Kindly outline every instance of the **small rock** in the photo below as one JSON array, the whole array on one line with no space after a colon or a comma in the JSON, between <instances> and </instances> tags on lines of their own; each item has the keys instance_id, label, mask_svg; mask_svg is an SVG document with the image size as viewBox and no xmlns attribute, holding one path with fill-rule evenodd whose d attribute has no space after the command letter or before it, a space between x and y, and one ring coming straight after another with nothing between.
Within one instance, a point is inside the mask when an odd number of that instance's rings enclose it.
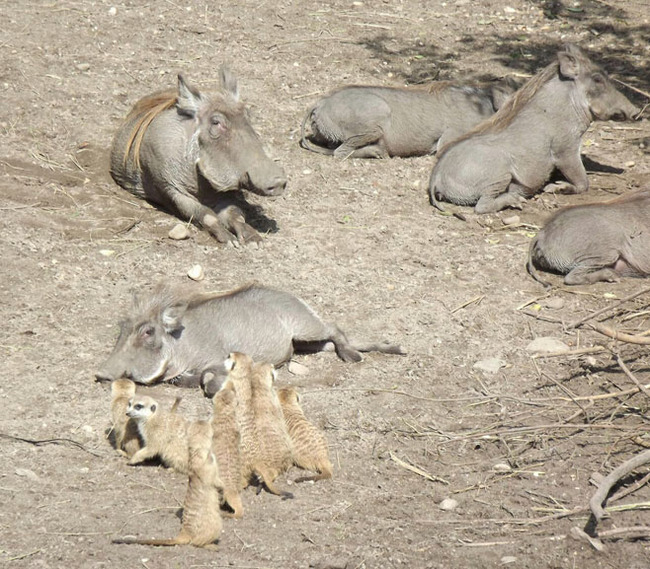
<instances>
[{"instance_id":1,"label":"small rock","mask_svg":"<svg viewBox=\"0 0 650 569\"><path fill-rule=\"evenodd\" d=\"M117 13L117 8L114 6L110 8L109 7L108 14L111 16L115 16Z\"/></svg>"},{"instance_id":2,"label":"small rock","mask_svg":"<svg viewBox=\"0 0 650 569\"><path fill-rule=\"evenodd\" d=\"M556 310L562 309L565 305L565 300L559 297L552 297L548 299L547 299L544 304L547 308L551 309Z\"/></svg>"},{"instance_id":3,"label":"small rock","mask_svg":"<svg viewBox=\"0 0 650 569\"><path fill-rule=\"evenodd\" d=\"M81 429L84 433L89 434L93 434L93 427L89 425L83 425Z\"/></svg>"},{"instance_id":4,"label":"small rock","mask_svg":"<svg viewBox=\"0 0 650 569\"><path fill-rule=\"evenodd\" d=\"M170 239L177 240L181 240L189 238L189 230L186 224L178 223L169 231L168 236Z\"/></svg>"},{"instance_id":5,"label":"small rock","mask_svg":"<svg viewBox=\"0 0 650 569\"><path fill-rule=\"evenodd\" d=\"M84 72L89 70L90 68L90 64L88 63L81 63L76 65L76 68L80 71Z\"/></svg>"},{"instance_id":6,"label":"small rock","mask_svg":"<svg viewBox=\"0 0 650 569\"><path fill-rule=\"evenodd\" d=\"M504 472L509 472L512 470L511 468L508 464L504 463L499 463L494 465L493 469L495 472L506 473Z\"/></svg>"},{"instance_id":7,"label":"small rock","mask_svg":"<svg viewBox=\"0 0 650 569\"><path fill-rule=\"evenodd\" d=\"M306 366L295 361L291 360L287 366L287 370L292 374L302 376L309 374L309 368Z\"/></svg>"},{"instance_id":8,"label":"small rock","mask_svg":"<svg viewBox=\"0 0 650 569\"><path fill-rule=\"evenodd\" d=\"M549 337L537 337L525 347L528 352L540 354L569 351L569 346L557 338Z\"/></svg>"},{"instance_id":9,"label":"small rock","mask_svg":"<svg viewBox=\"0 0 650 569\"><path fill-rule=\"evenodd\" d=\"M502 218L502 220L503 224L507 226L510 225L515 225L520 223L520 217L517 215L512 215Z\"/></svg>"},{"instance_id":10,"label":"small rock","mask_svg":"<svg viewBox=\"0 0 650 569\"><path fill-rule=\"evenodd\" d=\"M187 276L194 281L200 281L204 279L205 275L204 271L201 265L195 265L188 271Z\"/></svg>"},{"instance_id":11,"label":"small rock","mask_svg":"<svg viewBox=\"0 0 650 569\"><path fill-rule=\"evenodd\" d=\"M629 161L624 164L626 166L624 167L630 168L635 166L635 162L633 161Z\"/></svg>"},{"instance_id":12,"label":"small rock","mask_svg":"<svg viewBox=\"0 0 650 569\"><path fill-rule=\"evenodd\" d=\"M496 373L502 368L506 366L506 362L499 358L489 358L480 360L473 364L473 368L488 373Z\"/></svg>"},{"instance_id":13,"label":"small rock","mask_svg":"<svg viewBox=\"0 0 650 569\"><path fill-rule=\"evenodd\" d=\"M18 476L25 477L32 481L37 482L41 481L40 480L40 479L32 470L20 468L16 468L15 472Z\"/></svg>"},{"instance_id":14,"label":"small rock","mask_svg":"<svg viewBox=\"0 0 650 569\"><path fill-rule=\"evenodd\" d=\"M108 257L115 255L115 251L113 250L112 250L103 249L98 252L102 255Z\"/></svg>"},{"instance_id":15,"label":"small rock","mask_svg":"<svg viewBox=\"0 0 650 569\"><path fill-rule=\"evenodd\" d=\"M439 505L439 508L445 511L451 511L457 508L458 504L458 503L455 499L449 498L445 498L447 499L442 500Z\"/></svg>"},{"instance_id":16,"label":"small rock","mask_svg":"<svg viewBox=\"0 0 650 569\"><path fill-rule=\"evenodd\" d=\"M501 565L505 565L509 564L514 563L518 560L515 556L503 556L500 561Z\"/></svg>"}]
</instances>

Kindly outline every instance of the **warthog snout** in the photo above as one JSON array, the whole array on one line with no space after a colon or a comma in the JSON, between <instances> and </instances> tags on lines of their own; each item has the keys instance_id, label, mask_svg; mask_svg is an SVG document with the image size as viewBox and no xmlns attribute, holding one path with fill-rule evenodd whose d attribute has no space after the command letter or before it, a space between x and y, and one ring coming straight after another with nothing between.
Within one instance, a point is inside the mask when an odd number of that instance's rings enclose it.
<instances>
[{"instance_id":1,"label":"warthog snout","mask_svg":"<svg viewBox=\"0 0 650 569\"><path fill-rule=\"evenodd\" d=\"M250 191L265 196L279 196L284 193L287 183L287 179L282 170L278 168L279 172L274 175L257 176L248 172L244 176L240 184Z\"/></svg>"}]
</instances>

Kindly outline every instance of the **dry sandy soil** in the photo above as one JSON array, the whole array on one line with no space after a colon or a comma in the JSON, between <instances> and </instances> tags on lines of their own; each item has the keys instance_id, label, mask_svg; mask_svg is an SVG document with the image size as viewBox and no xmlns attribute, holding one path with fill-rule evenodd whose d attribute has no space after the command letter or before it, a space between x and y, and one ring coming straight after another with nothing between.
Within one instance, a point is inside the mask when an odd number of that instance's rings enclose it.
<instances>
[{"instance_id":1,"label":"dry sandy soil","mask_svg":"<svg viewBox=\"0 0 650 569\"><path fill-rule=\"evenodd\" d=\"M190 567L363 569L400 567L643 568L650 566L649 542L603 537L604 552L570 536L572 528L586 526L591 473L606 473L650 444L647 395L615 395L635 387L616 362L615 351L639 379L647 383L650 364L646 347L610 342L589 328L564 326L643 288L640 279L567 289L556 276L549 292L528 277L523 267L530 238L557 207L624 194L649 184L648 119L633 123L595 123L583 138L592 189L584 196L542 194L525 205L519 225L504 227L505 213L478 217L467 209L465 221L435 213L425 192L435 158L341 161L303 151L298 144L299 124L307 107L332 87L352 83L403 85L438 79L483 79L511 73L530 74L549 63L564 40L577 42L616 78L647 93L650 84L649 13L645 0L374 1L254 0L223 3L194 0L41 2L5 0L0 11L0 135L0 222L2 353L6 377L0 386L0 563L7 567ZM194 263L205 267L204 289L227 290L253 280L294 292L355 337L394 340L408 349L407 357L369 354L361 364L347 365L330 353L296 357L310 372L298 377L281 368L279 382L299 386L307 415L325 430L336 467L333 481L295 485L296 471L279 482L295 493L293 501L248 489L244 494L245 518L225 523L219 552L111 544L116 536L172 537L177 532L186 479L159 466L129 467L107 442L109 387L94 382L94 372L113 347L119 318L128 312L132 294L165 279L182 283ZM177 242L166 238L176 219L118 189L107 174L107 154L116 126L137 99L152 91L173 86L180 69L205 90L215 85L223 61L236 71L256 129L289 176L287 192L277 199L252 198L278 226L259 249L223 247L194 227L188 240ZM635 332L647 329L648 293L606 314L608 325ZM604 345L604 351L535 360L525 348L535 337L552 336L577 349ZM647 513L640 506L614 513L598 530L650 525ZM198 391L184 390L181 412L190 418L207 418L211 407ZM147 390L170 402L179 388L159 386ZM491 357L501 361L498 371L484 372L473 365ZM644 487L620 502L648 503L650 490ZM638 107L649 102L641 93L620 87ZM458 501L452 511L439 508L446 497Z\"/></svg>"}]
</instances>

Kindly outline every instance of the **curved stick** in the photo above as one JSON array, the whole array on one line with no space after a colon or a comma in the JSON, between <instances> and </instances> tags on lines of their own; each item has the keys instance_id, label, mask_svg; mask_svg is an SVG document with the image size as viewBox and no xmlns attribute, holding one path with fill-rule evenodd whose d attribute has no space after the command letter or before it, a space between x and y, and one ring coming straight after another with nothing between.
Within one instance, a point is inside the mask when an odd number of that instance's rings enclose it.
<instances>
[{"instance_id":1,"label":"curved stick","mask_svg":"<svg viewBox=\"0 0 650 569\"><path fill-rule=\"evenodd\" d=\"M625 462L616 468L607 476L603 479L598 488L590 500L589 505L595 519L598 522L606 515L602 505L614 484L633 471L637 468L645 464L650 461L650 450L646 450Z\"/></svg>"}]
</instances>

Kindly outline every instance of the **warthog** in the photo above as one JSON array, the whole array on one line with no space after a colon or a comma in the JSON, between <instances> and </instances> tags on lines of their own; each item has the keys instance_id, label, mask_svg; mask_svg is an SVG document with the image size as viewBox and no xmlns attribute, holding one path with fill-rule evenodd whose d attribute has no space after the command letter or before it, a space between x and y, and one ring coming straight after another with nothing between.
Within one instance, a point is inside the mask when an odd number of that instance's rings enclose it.
<instances>
[{"instance_id":1,"label":"warthog","mask_svg":"<svg viewBox=\"0 0 650 569\"><path fill-rule=\"evenodd\" d=\"M343 158L386 158L390 156L413 156L431 154L443 145L464 133L483 120L493 114L514 90L512 83L503 81L489 86L465 86L448 82L437 82L425 87L398 88L365 86L347 86L335 91L318 101L306 114L301 127L301 146L311 151ZM311 141L305 134L305 126L311 121Z\"/></svg>"},{"instance_id":2,"label":"warthog","mask_svg":"<svg viewBox=\"0 0 650 569\"><path fill-rule=\"evenodd\" d=\"M203 386L206 394L214 395L226 374L223 364L230 352L244 352L255 360L278 365L290 360L295 347L314 351L334 348L341 359L348 362L356 362L362 359L360 352L373 351L395 354L404 354L401 347L387 343L356 344L351 342L337 325L325 322L302 300L286 292L253 285L223 294L191 292L183 288L161 284L146 298L136 298L131 317L122 322L120 334L112 353L96 374L98 380L114 380L125 376L142 385L164 380L183 385L198 385L202 373L209 369L210 385Z\"/></svg>"},{"instance_id":3,"label":"warthog","mask_svg":"<svg viewBox=\"0 0 650 569\"><path fill-rule=\"evenodd\" d=\"M533 240L530 247L527 268L533 278L547 287L551 284L541 280L534 266L565 275L564 281L566 285L588 284L600 281L617 282L620 276L646 276L650 274L650 188L609 201L564 208L555 214Z\"/></svg>"},{"instance_id":4,"label":"warthog","mask_svg":"<svg viewBox=\"0 0 650 569\"><path fill-rule=\"evenodd\" d=\"M474 205L477 213L495 212L508 207L521 207L521 203L541 189L555 168L559 169L569 182L562 185L567 191L582 192L588 189L588 178L580 156L581 137L594 119L606 120L631 118L639 112L613 85L603 70L597 66L576 46L568 45L557 54L557 60L532 78L506 102L496 114L441 150L430 180L429 193L431 204L441 209L438 199L462 205Z\"/></svg>"},{"instance_id":5,"label":"warthog","mask_svg":"<svg viewBox=\"0 0 650 569\"><path fill-rule=\"evenodd\" d=\"M117 184L139 197L144 198L204 227L220 242L239 241L259 241L260 237L256 230L246 223L244 214L237 204L244 202L239 190L246 189L263 196L278 196L285 190L286 180L283 170L265 154L258 136L247 119L245 106L239 99L236 77L226 68L221 67L221 87L216 93L206 94L189 85L182 74L178 75L178 89L153 94L138 101L116 133L111 150L111 175Z\"/></svg>"}]
</instances>

